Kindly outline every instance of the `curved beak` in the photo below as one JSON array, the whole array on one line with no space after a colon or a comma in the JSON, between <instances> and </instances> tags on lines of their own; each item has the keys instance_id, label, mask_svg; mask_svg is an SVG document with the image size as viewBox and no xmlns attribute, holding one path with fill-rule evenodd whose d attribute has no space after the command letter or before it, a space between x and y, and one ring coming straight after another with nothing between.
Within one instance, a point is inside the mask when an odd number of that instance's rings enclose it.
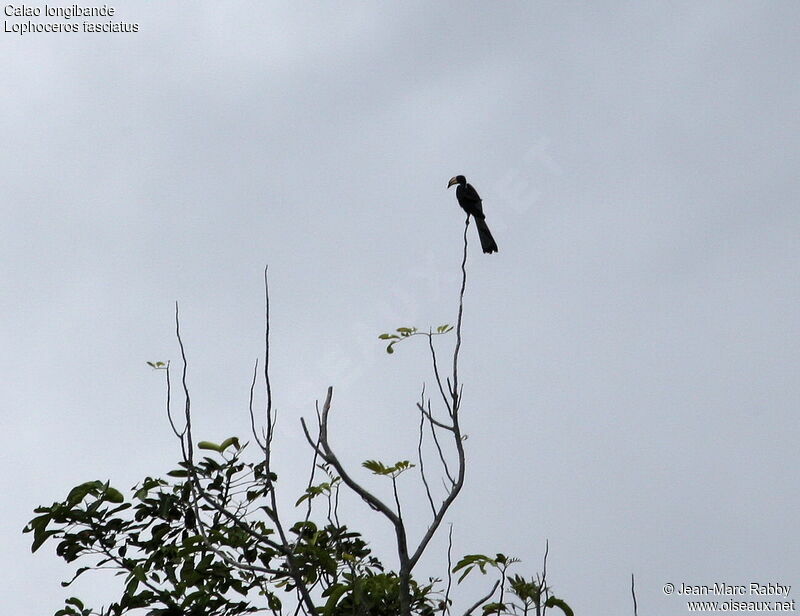
<instances>
[{"instance_id":1,"label":"curved beak","mask_svg":"<svg viewBox=\"0 0 800 616\"><path fill-rule=\"evenodd\" d=\"M457 176L455 176L450 179L447 187L448 189L454 185L458 183L457 178Z\"/></svg>"}]
</instances>

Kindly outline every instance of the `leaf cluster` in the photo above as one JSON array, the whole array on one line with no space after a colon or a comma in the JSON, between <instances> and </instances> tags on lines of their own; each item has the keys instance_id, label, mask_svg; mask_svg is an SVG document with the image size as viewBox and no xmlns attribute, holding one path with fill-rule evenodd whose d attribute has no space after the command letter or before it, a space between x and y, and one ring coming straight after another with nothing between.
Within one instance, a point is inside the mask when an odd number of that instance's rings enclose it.
<instances>
[{"instance_id":1,"label":"leaf cluster","mask_svg":"<svg viewBox=\"0 0 800 616\"><path fill-rule=\"evenodd\" d=\"M408 469L415 467L415 465L408 460L399 461L391 466L387 466L382 462L374 460L368 460L362 463L362 467L369 469L374 474L384 476L388 476L395 478Z\"/></svg>"},{"instance_id":2,"label":"leaf cluster","mask_svg":"<svg viewBox=\"0 0 800 616\"><path fill-rule=\"evenodd\" d=\"M509 614L514 615L520 614L524 615L531 614L544 615L548 608L558 607L565 616L574 616L572 610L565 601L553 595L551 589L545 582L544 573L528 580L518 575L507 577L507 569L520 560L500 553L493 558L480 554L472 554L464 556L453 569L453 573L461 572L457 582L463 581L473 571L478 570L485 575L489 569L495 569L500 572L503 585L508 581L508 590L512 597L507 601L505 597L504 588L501 588L500 600L483 603L482 610L484 615L494 614L501 615Z\"/></svg>"},{"instance_id":3,"label":"leaf cluster","mask_svg":"<svg viewBox=\"0 0 800 616\"><path fill-rule=\"evenodd\" d=\"M428 332L419 332L416 327L400 327L395 330L396 333L382 333L377 337L381 340L390 340L386 348L386 352L390 354L394 353L394 345L410 337L417 335L423 335L431 337L437 335L441 335L450 332L454 327L448 324L444 324L437 327L435 331L431 330Z\"/></svg>"},{"instance_id":4,"label":"leaf cluster","mask_svg":"<svg viewBox=\"0 0 800 616\"><path fill-rule=\"evenodd\" d=\"M286 551L274 540L276 532L267 493L265 464L241 461L243 448L235 438L220 443L203 442L197 447L213 453L191 465L184 461L166 474L166 479L149 477L132 488L127 498L107 482L90 481L74 487L64 500L34 509L37 514L22 531L33 535L32 552L50 540L56 541L56 554L68 562L86 562L64 586L70 586L78 577L91 570L111 569L125 578L116 601L95 613L79 599L71 596L54 616L117 616L145 608L151 616L206 615L233 616L261 611L258 604L280 614L287 595L296 591L296 580L289 568ZM304 518L288 528L292 565L308 587L316 589L320 615L358 614L397 614L398 574L386 570L359 534L333 522L321 525ZM433 614L433 585L412 583L414 614ZM195 500L192 482L197 482L227 511L237 512L232 520L211 504ZM331 476L330 481L309 488L296 504L330 492L340 479ZM401 472L404 463L398 463L392 472Z\"/></svg>"},{"instance_id":5,"label":"leaf cluster","mask_svg":"<svg viewBox=\"0 0 800 616\"><path fill-rule=\"evenodd\" d=\"M213 527L211 543L197 533L197 509L191 502L188 481L168 481L149 477L132 489L132 497L127 502L121 492L111 487L108 482L90 481L73 488L65 500L34 510L38 515L23 530L33 533L32 551L36 551L49 539L56 541L56 554L68 562L89 560L90 565L79 567L71 580L62 583L66 588L88 570L111 569L125 578L119 598L99 613L114 616L147 607L153 616L167 616L173 614L213 614L232 616L256 611L247 597L252 590L262 591L262 579L250 571L237 567L236 563L258 562L267 566L276 555L274 550L256 549L252 538L244 528L219 524ZM230 485L230 478L243 471L243 465L234 458L222 464L210 459L204 460L192 471L206 480L210 487ZM71 598L55 616L85 615L90 613L77 598ZM234 562L227 562L215 551L232 549L238 554ZM250 522L246 527L262 534L272 532L261 522ZM167 476L180 478L189 475L186 468L177 468Z\"/></svg>"}]
</instances>

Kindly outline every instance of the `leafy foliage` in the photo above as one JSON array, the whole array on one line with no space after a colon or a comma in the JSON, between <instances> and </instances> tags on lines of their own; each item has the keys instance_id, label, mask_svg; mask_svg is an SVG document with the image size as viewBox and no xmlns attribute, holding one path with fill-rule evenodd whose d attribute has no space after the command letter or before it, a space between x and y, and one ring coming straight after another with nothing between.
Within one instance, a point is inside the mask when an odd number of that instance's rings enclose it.
<instances>
[{"instance_id":1,"label":"leafy foliage","mask_svg":"<svg viewBox=\"0 0 800 616\"><path fill-rule=\"evenodd\" d=\"M452 326L448 324L444 324L437 327L435 331L431 330L427 333L418 331L417 327L402 327L395 329L396 333L384 333L377 336L381 340L391 340L386 348L387 353L392 354L394 351L394 345L406 339L416 335L422 335L430 337L447 333L453 330Z\"/></svg>"},{"instance_id":2,"label":"leafy foliage","mask_svg":"<svg viewBox=\"0 0 800 616\"><path fill-rule=\"evenodd\" d=\"M67 586L90 569L110 568L125 576L119 599L98 613L115 616L146 607L153 616L208 614L231 616L257 612L257 602L279 612L287 594L296 590L287 553L274 538L276 531L266 493L264 463L246 463L241 460L243 449L236 440L228 439L218 446L205 446L217 455L204 458L191 467L184 463L167 474L168 480L149 477L133 488L129 501L107 482L90 481L73 488L64 500L38 509L24 531L33 534L32 551L37 551L48 539L56 542L56 554L68 562L91 560L89 565L78 568L73 578L62 585ZM319 589L321 615L351 614L356 605L363 614L391 614L398 576L384 569L358 533L331 522L321 526L303 519L291 527L291 564L308 584ZM416 614L432 613L431 586L413 585ZM195 480L226 510L238 512L236 519L228 519L217 506L195 499L190 483ZM85 616L94 613L72 596L55 616ZM309 490L298 502L329 492L338 478Z\"/></svg>"},{"instance_id":3,"label":"leafy foliage","mask_svg":"<svg viewBox=\"0 0 800 616\"><path fill-rule=\"evenodd\" d=\"M483 614L544 614L548 608L557 607L567 616L573 616L573 612L566 602L552 594L550 588L546 585L544 573L528 580L518 575L507 578L507 569L520 561L514 558L499 553L493 558L479 554L466 555L459 561L453 569L453 573L461 571L461 576L457 579L459 583L473 571L478 569L482 574L486 574L488 569L493 568L500 572L502 583L508 582L508 590L514 598L506 602L503 588L501 588L500 600L486 603L482 606Z\"/></svg>"},{"instance_id":4,"label":"leafy foliage","mask_svg":"<svg viewBox=\"0 0 800 616\"><path fill-rule=\"evenodd\" d=\"M367 460L361 465L377 475L396 477L403 472L415 466L414 464L407 460L399 461L389 467L386 466L381 462L373 460Z\"/></svg>"},{"instance_id":5,"label":"leafy foliage","mask_svg":"<svg viewBox=\"0 0 800 616\"><path fill-rule=\"evenodd\" d=\"M36 515L23 530L33 535L32 548L35 552L50 539L56 542L56 554L68 562L86 562L62 586L67 587L86 572L95 569L113 569L124 578L118 599L98 612L87 608L79 598L70 597L54 616L117 616L144 609L152 616L204 615L233 616L258 612L265 606L277 614L284 613L284 604L295 605L296 579L291 572L293 566L304 582L316 590L317 612L323 616L396 616L399 612L399 577L376 558L360 534L334 522L330 515L326 523L318 524L306 518L289 527L290 543L289 554L276 539L273 507L267 496L265 463L243 462L245 448L235 439L227 439L219 445L209 443L203 448L213 453L190 466L183 462L164 479L148 477L133 487L127 499L108 482L90 481L74 487L63 501L35 509ZM447 604L435 579L423 584L410 580L411 614L431 616ZM463 578L476 568L483 573L517 561L499 554L492 558L481 555L465 555L452 570ZM517 576L510 580L510 590L526 605L545 605L540 587ZM318 498L331 499L341 480L323 465L329 480L309 487L296 504ZM391 466L373 460L362 464L376 474L394 477L415 465L402 460ZM513 606L495 602L483 605L484 613L511 614ZM197 499L190 482L197 481L218 506ZM551 596L547 606L560 607L566 616L573 616L567 605ZM227 517L221 510L238 511L234 520Z\"/></svg>"},{"instance_id":6,"label":"leafy foliage","mask_svg":"<svg viewBox=\"0 0 800 616\"><path fill-rule=\"evenodd\" d=\"M257 432L253 411L256 365L250 399L251 427L261 458L257 463L243 460L246 447L234 436L220 442L200 441L194 446L184 350L176 305L176 328L183 361L184 423L179 428L170 409L170 361L146 362L153 369L166 375L168 420L181 446L182 461L162 478L147 477L126 496L107 482L92 480L72 488L64 500L34 509L37 515L23 529L32 535L33 553L52 539L57 555L69 563L81 561L67 587L89 570L111 569L124 578L117 599L97 612L73 596L54 616L121 616L132 612L149 616L235 616L268 611L277 616L300 613L311 616L447 616L453 604L450 597L452 574L460 573L459 582L475 570L499 577L489 593L468 611L468 615L480 607L484 614L543 616L548 608L558 608L567 616L574 616L567 603L551 594L543 573L529 580L506 573L518 560L499 553L492 557L473 553L462 558L447 574L447 582L433 578L422 584L411 575L464 484L465 469L464 435L459 422L462 389L457 370L466 275L468 216L465 226L457 327L446 324L422 333L412 326L379 335L393 354L395 345L414 336L427 336L437 388L447 414L445 420L436 419L424 387L418 406L421 415L417 465L403 459L391 465L368 459L361 465L376 475L391 478L394 498L393 509L351 477L329 443L327 425L333 388L329 387L325 404L317 411L318 435L315 439L303 419L301 425L314 454L315 468L324 471L328 479L314 484L314 475L294 506L304 505L305 515L290 526L283 524L277 508L276 477L270 465L274 420L268 370L269 342L269 298L265 280L267 329L265 370L267 406L264 429ZM375 556L362 536L338 521L338 494L342 484L390 522L397 542L398 570L390 570ZM419 542L410 545L398 491L398 476L418 466L433 518ZM446 496L436 504L423 465L423 429L427 423L443 470ZM452 373L443 376L438 367L433 338L455 330L456 339L452 357ZM448 435L458 461L455 473L447 465L441 435ZM312 509L321 499L328 505L324 516L312 517Z\"/></svg>"}]
</instances>

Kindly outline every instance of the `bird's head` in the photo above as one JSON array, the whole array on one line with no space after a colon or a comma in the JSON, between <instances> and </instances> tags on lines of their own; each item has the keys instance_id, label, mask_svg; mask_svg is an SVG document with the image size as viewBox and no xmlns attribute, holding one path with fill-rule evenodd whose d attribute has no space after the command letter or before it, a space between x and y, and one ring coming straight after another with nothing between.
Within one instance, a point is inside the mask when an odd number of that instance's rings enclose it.
<instances>
[{"instance_id":1,"label":"bird's head","mask_svg":"<svg viewBox=\"0 0 800 616\"><path fill-rule=\"evenodd\" d=\"M452 177L449 181L448 185L448 189L454 185L457 184L461 185L465 185L466 184L466 180L465 176L461 175L459 175Z\"/></svg>"}]
</instances>

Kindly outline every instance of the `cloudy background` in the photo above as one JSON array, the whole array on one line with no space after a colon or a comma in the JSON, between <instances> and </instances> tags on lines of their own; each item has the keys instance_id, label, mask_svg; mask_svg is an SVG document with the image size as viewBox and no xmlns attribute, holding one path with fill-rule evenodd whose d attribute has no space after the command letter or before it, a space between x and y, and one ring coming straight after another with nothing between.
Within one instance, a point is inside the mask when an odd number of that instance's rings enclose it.
<instances>
[{"instance_id":1,"label":"cloudy background","mask_svg":"<svg viewBox=\"0 0 800 616\"><path fill-rule=\"evenodd\" d=\"M423 345L408 344L389 357L375 335L401 325L431 326L454 321L463 217L446 180L463 172L478 188L501 252L484 257L471 236L462 367L469 467L467 485L452 513L456 554L502 551L523 558L519 573L533 574L550 539L549 580L579 614L632 613L629 584L635 571L640 614L685 614L684 600L661 593L663 584L780 582L800 588L800 548L797 543L800 331L798 136L800 125L800 7L794 2L557 3L553 2L231 3L170 1L118 5L115 19L139 23L139 34L2 34L0 121L2 372L2 600L7 614L50 614L71 594L108 599L107 582L87 580L76 590L58 587L70 574L48 545L33 557L21 529L37 504L50 504L82 480L110 478L119 489L171 468L179 453L163 413L163 379L144 362L177 359L172 303L179 300L199 439L247 434L246 403L253 360L263 352L263 266L270 264L273 388L280 415L277 458L286 504L295 501L310 463L298 424L329 385L336 387L332 436L347 463L414 457L418 389L430 377ZM357 501L345 501L342 511L391 562L391 535L381 519ZM404 496L420 527L427 513L417 478L407 475ZM443 575L444 546L435 543L419 574ZM455 595L462 610L491 584L478 580Z\"/></svg>"}]
</instances>

